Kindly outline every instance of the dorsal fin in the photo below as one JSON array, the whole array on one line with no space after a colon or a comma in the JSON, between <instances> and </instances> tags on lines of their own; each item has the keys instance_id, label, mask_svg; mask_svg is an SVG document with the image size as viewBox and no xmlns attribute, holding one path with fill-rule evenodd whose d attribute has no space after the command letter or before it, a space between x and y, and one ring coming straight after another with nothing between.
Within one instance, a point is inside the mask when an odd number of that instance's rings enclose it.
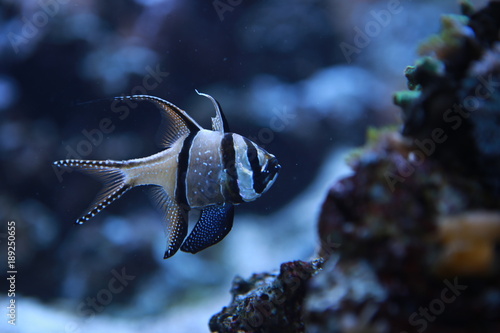
<instances>
[{"instance_id":1,"label":"dorsal fin","mask_svg":"<svg viewBox=\"0 0 500 333\"><path fill-rule=\"evenodd\" d=\"M195 90L198 95L203 96L209 98L212 102L216 111L216 117L212 117L212 130L214 131L218 131L222 133L231 131L229 129L229 127L227 121L219 103L211 96L207 94L198 92L199 91Z\"/></svg>"},{"instance_id":2,"label":"dorsal fin","mask_svg":"<svg viewBox=\"0 0 500 333\"><path fill-rule=\"evenodd\" d=\"M157 97L146 95L133 95L131 96L127 96L115 97L116 100L143 100L152 102L158 106L163 112L161 112L162 118L162 123L160 129L160 145L164 148L169 148L181 137L193 132L198 131L203 128L183 110L171 103L167 101Z\"/></svg>"}]
</instances>

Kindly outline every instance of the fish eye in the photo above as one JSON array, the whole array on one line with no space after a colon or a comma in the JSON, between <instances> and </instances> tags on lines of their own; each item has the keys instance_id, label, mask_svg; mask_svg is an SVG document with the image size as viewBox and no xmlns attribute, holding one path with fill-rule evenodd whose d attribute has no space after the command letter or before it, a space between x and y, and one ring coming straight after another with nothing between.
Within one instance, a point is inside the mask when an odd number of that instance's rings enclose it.
<instances>
[{"instance_id":1,"label":"fish eye","mask_svg":"<svg viewBox=\"0 0 500 333\"><path fill-rule=\"evenodd\" d=\"M277 159L276 157L272 157L266 164L265 166L265 170L262 170L270 175L268 175L269 180L273 178L279 171L281 169L281 165L279 164Z\"/></svg>"},{"instance_id":2,"label":"fish eye","mask_svg":"<svg viewBox=\"0 0 500 333\"><path fill-rule=\"evenodd\" d=\"M268 167L269 169L278 171L281 167L278 162L277 158L275 157L274 157L270 159L268 163Z\"/></svg>"}]
</instances>

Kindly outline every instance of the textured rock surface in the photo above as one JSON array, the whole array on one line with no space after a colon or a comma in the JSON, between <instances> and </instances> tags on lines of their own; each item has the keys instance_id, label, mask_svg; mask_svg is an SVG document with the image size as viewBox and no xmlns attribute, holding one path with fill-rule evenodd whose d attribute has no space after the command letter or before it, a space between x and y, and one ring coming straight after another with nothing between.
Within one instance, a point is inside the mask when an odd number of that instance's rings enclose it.
<instances>
[{"instance_id":1,"label":"textured rock surface","mask_svg":"<svg viewBox=\"0 0 500 333\"><path fill-rule=\"evenodd\" d=\"M238 277L234 280L231 292L233 296L232 304L224 309L218 314L212 317L210 321L210 329L214 332L281 332L285 333L305 332L302 314L302 305L307 283L316 269L317 263L311 263L300 261L282 263L279 274L255 274L247 280Z\"/></svg>"},{"instance_id":2,"label":"textured rock surface","mask_svg":"<svg viewBox=\"0 0 500 333\"><path fill-rule=\"evenodd\" d=\"M321 272L312 279L306 298L305 315L309 332L498 332L500 328L500 278L498 248L500 237L499 185L500 173L500 84L500 3L491 2L488 7L470 16L443 16L443 32L422 44L421 51L428 55L406 71L411 91L396 94L395 101L403 108L404 120L403 135L390 131L372 131L370 143L350 160L356 173L334 185L325 201L319 223L319 234L324 245L319 255L329 259Z\"/></svg>"}]
</instances>

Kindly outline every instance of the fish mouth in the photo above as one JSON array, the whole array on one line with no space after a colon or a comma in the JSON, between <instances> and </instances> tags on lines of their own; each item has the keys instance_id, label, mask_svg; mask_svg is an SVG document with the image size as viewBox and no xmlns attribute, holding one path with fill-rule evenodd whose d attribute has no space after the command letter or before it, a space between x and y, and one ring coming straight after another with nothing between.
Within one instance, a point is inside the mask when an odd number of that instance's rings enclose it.
<instances>
[{"instance_id":1,"label":"fish mouth","mask_svg":"<svg viewBox=\"0 0 500 333\"><path fill-rule=\"evenodd\" d=\"M277 158L273 156L268 162L266 167L267 175L265 181L266 184L267 182L266 190L273 184L281 168L281 166L278 162Z\"/></svg>"},{"instance_id":2,"label":"fish mouth","mask_svg":"<svg viewBox=\"0 0 500 333\"><path fill-rule=\"evenodd\" d=\"M276 157L272 157L268 162L268 168L267 168L271 175L272 174L277 174L281 168L281 166L278 162L277 158Z\"/></svg>"}]
</instances>

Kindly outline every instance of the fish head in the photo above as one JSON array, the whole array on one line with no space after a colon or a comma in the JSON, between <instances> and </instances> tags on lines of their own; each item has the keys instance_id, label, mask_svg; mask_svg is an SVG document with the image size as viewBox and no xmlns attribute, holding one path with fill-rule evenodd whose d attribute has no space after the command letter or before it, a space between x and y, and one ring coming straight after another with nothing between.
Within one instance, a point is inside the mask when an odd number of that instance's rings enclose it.
<instances>
[{"instance_id":1,"label":"fish head","mask_svg":"<svg viewBox=\"0 0 500 333\"><path fill-rule=\"evenodd\" d=\"M278 162L277 158L273 155L264 150L265 149L260 148L260 149L264 155L264 162L261 166L261 169L258 177L262 187L263 187L261 194L266 192L274 183L282 166Z\"/></svg>"},{"instance_id":2,"label":"fish head","mask_svg":"<svg viewBox=\"0 0 500 333\"><path fill-rule=\"evenodd\" d=\"M236 170L238 175L237 182L240 195L243 201L247 202L255 200L268 190L275 181L281 167L276 157L250 140L239 135L235 134L235 148Z\"/></svg>"}]
</instances>

